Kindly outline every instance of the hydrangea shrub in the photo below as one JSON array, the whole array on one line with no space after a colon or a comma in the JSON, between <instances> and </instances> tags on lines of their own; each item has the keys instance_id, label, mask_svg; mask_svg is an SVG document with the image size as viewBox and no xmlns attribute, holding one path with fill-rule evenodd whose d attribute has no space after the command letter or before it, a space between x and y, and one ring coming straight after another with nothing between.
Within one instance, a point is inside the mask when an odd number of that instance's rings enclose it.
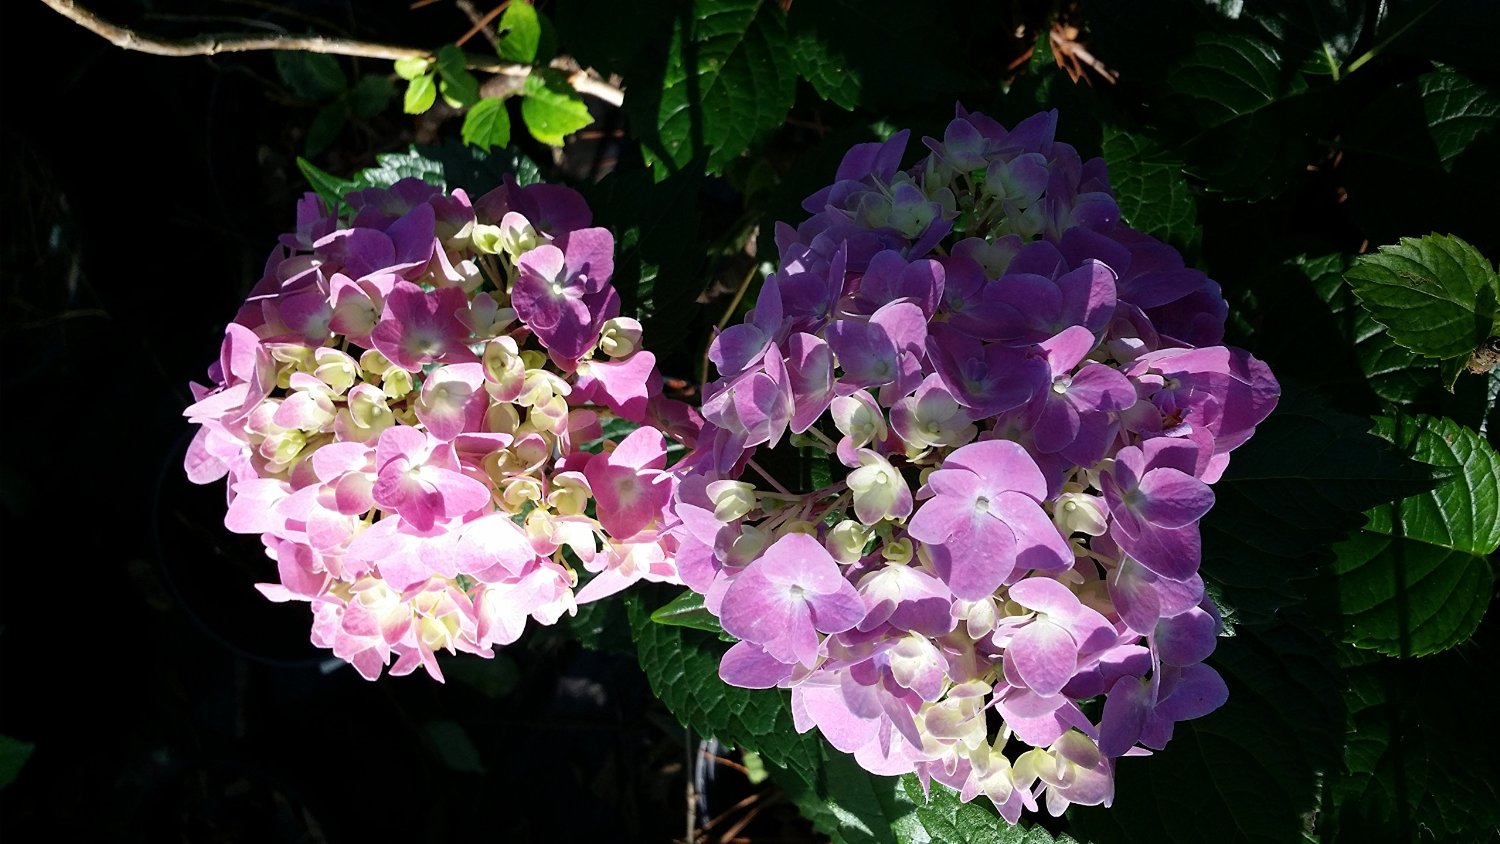
<instances>
[{"instance_id":1,"label":"hydrangea shrub","mask_svg":"<svg viewBox=\"0 0 1500 844\"><path fill-rule=\"evenodd\" d=\"M653 354L641 348L641 324L620 314L619 297L611 285L614 239L608 230L591 226L591 212L580 195L562 186L506 184L476 200L407 178L389 187L351 193L336 212L311 193L298 204L296 230L281 237L259 282L225 333L221 354L185 415L200 426L185 459L189 478L203 484L228 476L228 529L261 536L279 577L258 587L271 601L306 601L313 610L312 640L374 680L387 665L398 676L422 667L441 681L437 651L485 655L519 637L529 617L543 625L641 579L677 583L675 541L662 520L676 480L665 471L667 439L691 437L697 418L690 407L663 397ZM638 424L628 435L604 436L611 417ZM580 567L594 576L579 589Z\"/></svg>"},{"instance_id":2,"label":"hydrangea shrub","mask_svg":"<svg viewBox=\"0 0 1500 844\"><path fill-rule=\"evenodd\" d=\"M439 680L438 651L488 655L519 638L528 617L544 625L641 580L687 584L735 640L719 667L723 681L746 688L790 687L794 720L878 775L914 773L971 799L983 793L1013 823L1023 811L1111 803L1116 759L1165 747L1177 722L1208 714L1226 701L1225 682L1207 665L1221 622L1199 576L1199 521L1215 502L1211 485L1277 402L1279 388L1266 365L1222 343L1227 308L1217 285L1164 244L1123 224L1102 164L1055 140L1056 112L1039 114L1010 129L963 109L918 163L902 170L909 133L849 150L832 185L806 199L807 220L777 228L780 261L746 320L717 334L707 352L718 373L698 410L664 397L655 359L610 284L615 240L571 189L509 182L477 200L411 179L350 194L335 210L311 193L299 204L297 229L281 238L186 415L200 426L185 467L196 483L228 478L228 529L261 536L279 577L258 587L270 600L310 603L313 641L371 678L423 668ZM755 461L784 442L822 454L838 471L819 488L793 491ZM691 448L669 467L669 439Z\"/></svg>"},{"instance_id":3,"label":"hydrangea shrub","mask_svg":"<svg viewBox=\"0 0 1500 844\"><path fill-rule=\"evenodd\" d=\"M1177 722L1206 715L1225 702L1227 686L1206 660L1222 625L1200 577L1200 520L1215 502L1211 485L1277 402L1280 388L1266 365L1246 352L1221 345L1227 309L1217 285L1166 245L1123 224L1101 159L1086 161L1055 137L1057 112L1039 114L1009 129L961 108L941 139L925 139L926 157L902 170L908 132L849 150L831 185L805 200L806 221L777 229L780 262L744 323L720 332L708 350L719 376L704 389L703 427L671 501L678 572L737 642L724 656L719 675L737 687L789 687L798 730L816 730L873 774L910 774L955 788L966 801L983 793L1012 823L1025 811L1111 803L1116 759L1165 747ZM788 441L823 451L838 469L832 482L811 490L791 490L756 462L757 455Z\"/></svg>"}]
</instances>

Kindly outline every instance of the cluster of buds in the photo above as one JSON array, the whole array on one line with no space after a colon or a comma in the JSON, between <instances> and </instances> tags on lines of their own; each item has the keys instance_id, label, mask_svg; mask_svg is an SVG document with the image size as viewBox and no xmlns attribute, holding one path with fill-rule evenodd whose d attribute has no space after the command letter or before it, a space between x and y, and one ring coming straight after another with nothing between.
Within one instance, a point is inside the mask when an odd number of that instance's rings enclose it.
<instances>
[{"instance_id":1,"label":"cluster of buds","mask_svg":"<svg viewBox=\"0 0 1500 844\"><path fill-rule=\"evenodd\" d=\"M340 214L310 193L299 203L297 231L282 236L260 281L225 334L220 357L184 415L201 426L187 453L190 479L206 484L228 475L228 529L261 536L280 578L259 588L270 600L311 602L314 640L371 678L423 668L441 680L436 651L485 655L519 637L528 617L545 624L639 580L678 582L666 510L676 479L666 472L667 438L691 439L696 412L663 396L653 354L640 348L640 323L620 316L620 300L611 286L614 238L595 226L580 194L558 186L506 184L477 200L409 179L348 195ZM605 437L611 418L636 423L628 436ZM580 568L593 575L579 590Z\"/></svg>"},{"instance_id":2,"label":"cluster of buds","mask_svg":"<svg viewBox=\"0 0 1500 844\"><path fill-rule=\"evenodd\" d=\"M1168 246L1121 223L1104 165L1055 140L1056 112L1036 115L1011 129L961 109L941 140L927 139L928 155L908 170L899 169L908 133L850 149L830 186L806 200L809 220L776 231L781 260L745 322L719 333L709 350L719 378L704 389L704 423L672 502L679 574L736 639L719 668L723 680L746 688L790 687L797 728L813 729L877 774L914 773L957 789L965 801L984 793L1011 822L1043 800L1054 815L1072 804L1110 804L1116 758L1163 748L1176 722L1205 715L1226 701L1226 684L1206 665L1222 623L1201 579L1199 527L1230 454L1274 408L1280 391L1267 366L1245 352L1221 345L1227 308L1217 285ZM819 490L790 491L754 460L783 441L822 449L840 470Z\"/></svg>"}]
</instances>

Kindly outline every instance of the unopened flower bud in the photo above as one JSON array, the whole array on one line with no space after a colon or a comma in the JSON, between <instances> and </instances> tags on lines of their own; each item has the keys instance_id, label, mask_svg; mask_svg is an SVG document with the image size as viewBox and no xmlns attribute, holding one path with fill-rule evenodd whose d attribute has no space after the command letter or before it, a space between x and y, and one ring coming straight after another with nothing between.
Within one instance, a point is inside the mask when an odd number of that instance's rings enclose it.
<instances>
[{"instance_id":1,"label":"unopened flower bud","mask_svg":"<svg viewBox=\"0 0 1500 844\"><path fill-rule=\"evenodd\" d=\"M882 557L890 563L898 565L907 565L913 557L914 553L913 543L909 538L903 537L892 542L886 543L882 549Z\"/></svg>"},{"instance_id":2,"label":"unopened flower bud","mask_svg":"<svg viewBox=\"0 0 1500 844\"><path fill-rule=\"evenodd\" d=\"M393 400L399 400L409 394L414 387L412 373L394 366L385 375L382 388L387 397Z\"/></svg>"},{"instance_id":3,"label":"unopened flower bud","mask_svg":"<svg viewBox=\"0 0 1500 844\"><path fill-rule=\"evenodd\" d=\"M605 322L600 332L599 348L603 353L613 358L622 358L633 354L639 347L642 334L642 326L638 321L627 317L616 317Z\"/></svg>"},{"instance_id":4,"label":"unopened flower bud","mask_svg":"<svg viewBox=\"0 0 1500 844\"><path fill-rule=\"evenodd\" d=\"M586 480L581 474L570 472L559 473L552 480L552 486L547 498L547 503L562 516L574 516L583 514L591 497L591 493Z\"/></svg>"},{"instance_id":5,"label":"unopened flower bud","mask_svg":"<svg viewBox=\"0 0 1500 844\"><path fill-rule=\"evenodd\" d=\"M504 234L501 227L494 225L476 224L470 233L470 237L475 249L481 253L490 254L499 254L503 249Z\"/></svg>"},{"instance_id":6,"label":"unopened flower bud","mask_svg":"<svg viewBox=\"0 0 1500 844\"><path fill-rule=\"evenodd\" d=\"M1107 531L1108 524L1102 501L1095 496L1082 493L1063 493L1058 499L1054 507L1053 521L1064 534L1083 533L1092 536L1101 536Z\"/></svg>"},{"instance_id":7,"label":"unopened flower bud","mask_svg":"<svg viewBox=\"0 0 1500 844\"><path fill-rule=\"evenodd\" d=\"M835 525L829 532L825 542L825 547L836 560L843 563L853 563L863 556L865 548L873 534L870 528L855 520L847 519Z\"/></svg>"},{"instance_id":8,"label":"unopened flower bud","mask_svg":"<svg viewBox=\"0 0 1500 844\"><path fill-rule=\"evenodd\" d=\"M540 483L535 479L528 476L520 476L509 479L504 486L500 497L506 505L513 509L519 509L528 502L536 502L540 500L542 492Z\"/></svg>"},{"instance_id":9,"label":"unopened flower bud","mask_svg":"<svg viewBox=\"0 0 1500 844\"><path fill-rule=\"evenodd\" d=\"M744 516L754 508L756 503L753 486L746 482L730 480L714 481L707 485L707 492L714 506L714 516L718 521L726 523L734 521Z\"/></svg>"},{"instance_id":10,"label":"unopened flower bud","mask_svg":"<svg viewBox=\"0 0 1500 844\"><path fill-rule=\"evenodd\" d=\"M315 350L314 356L315 368L312 374L330 387L335 395L341 395L353 386L358 377L358 365L351 356L337 349L323 347Z\"/></svg>"},{"instance_id":11,"label":"unopened flower bud","mask_svg":"<svg viewBox=\"0 0 1500 844\"><path fill-rule=\"evenodd\" d=\"M798 534L802 534L810 536L816 536L817 530L816 524L810 521L802 519L791 519L783 523L779 532L783 535Z\"/></svg>"},{"instance_id":12,"label":"unopened flower bud","mask_svg":"<svg viewBox=\"0 0 1500 844\"><path fill-rule=\"evenodd\" d=\"M729 556L731 561L738 565L744 565L760 556L768 544L768 533L756 526L746 525L741 528L740 534L732 543Z\"/></svg>"}]
</instances>

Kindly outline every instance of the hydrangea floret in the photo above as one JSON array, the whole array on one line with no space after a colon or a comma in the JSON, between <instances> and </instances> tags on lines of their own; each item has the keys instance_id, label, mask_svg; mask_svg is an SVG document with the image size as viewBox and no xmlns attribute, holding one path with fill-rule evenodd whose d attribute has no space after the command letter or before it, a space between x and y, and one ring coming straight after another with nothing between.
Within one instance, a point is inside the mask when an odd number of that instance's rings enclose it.
<instances>
[{"instance_id":1,"label":"hydrangea floret","mask_svg":"<svg viewBox=\"0 0 1500 844\"><path fill-rule=\"evenodd\" d=\"M422 667L441 681L437 651L487 655L520 637L528 617L544 625L640 580L679 583L669 502L677 479L664 471L668 439L692 438L697 418L687 406L664 397L653 354L640 348L641 324L620 314L620 299L611 285L614 241L608 230L594 226L583 198L568 188L511 181L477 199L406 178L387 188L350 193L338 214L313 193L298 203L296 231L282 236L250 296L226 331L219 358L185 415L200 427L187 452L186 472L198 484L228 477L228 529L261 537L280 577L258 587L271 601L307 601L313 610L312 640L374 680L386 666L398 676ZM624 437L604 435L610 418L639 425ZM593 576L580 589L580 568Z\"/></svg>"},{"instance_id":2,"label":"hydrangea floret","mask_svg":"<svg viewBox=\"0 0 1500 844\"><path fill-rule=\"evenodd\" d=\"M1279 386L1262 361L1222 344L1227 308L1218 286L1170 247L1122 223L1104 164L1055 139L1056 112L1039 114L1011 128L961 108L941 139L925 139L926 157L902 170L908 132L849 150L830 185L806 200L807 220L776 229L781 258L744 323L719 333L708 352L719 376L704 389L704 425L671 500L679 574L737 639L721 662L721 678L744 688L788 687L798 730L816 730L874 774L914 773L957 789L965 801L983 794L1012 822L1024 811L1111 803L1116 759L1164 748L1176 722L1207 715L1228 698L1224 680L1205 663L1222 624L1200 576L1200 520L1215 502L1211 485L1278 400ZM764 469L757 457L785 441L826 452L835 477L817 490L793 491Z\"/></svg>"}]
</instances>

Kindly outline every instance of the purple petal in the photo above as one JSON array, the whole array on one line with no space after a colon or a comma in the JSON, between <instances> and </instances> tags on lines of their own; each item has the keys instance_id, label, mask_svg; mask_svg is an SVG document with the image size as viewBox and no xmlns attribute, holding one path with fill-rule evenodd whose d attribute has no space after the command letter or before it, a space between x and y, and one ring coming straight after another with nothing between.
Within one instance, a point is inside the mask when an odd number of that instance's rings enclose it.
<instances>
[{"instance_id":1,"label":"purple petal","mask_svg":"<svg viewBox=\"0 0 1500 844\"><path fill-rule=\"evenodd\" d=\"M761 689L772 688L791 677L794 666L776 660L762 648L747 641L741 641L732 646L723 656L719 669L719 677L730 685L744 688Z\"/></svg>"},{"instance_id":2,"label":"purple petal","mask_svg":"<svg viewBox=\"0 0 1500 844\"><path fill-rule=\"evenodd\" d=\"M1145 497L1136 509L1140 516L1155 525L1165 528L1180 528L1196 523L1214 504L1214 494L1206 484L1191 475L1176 469L1158 468L1146 472L1137 489Z\"/></svg>"},{"instance_id":3,"label":"purple petal","mask_svg":"<svg viewBox=\"0 0 1500 844\"><path fill-rule=\"evenodd\" d=\"M1065 628L1049 621L1039 619L1028 623L1015 634L1005 652L1005 660L1011 664L1029 689L1041 695L1048 696L1057 694L1077 670L1078 645Z\"/></svg>"}]
</instances>

